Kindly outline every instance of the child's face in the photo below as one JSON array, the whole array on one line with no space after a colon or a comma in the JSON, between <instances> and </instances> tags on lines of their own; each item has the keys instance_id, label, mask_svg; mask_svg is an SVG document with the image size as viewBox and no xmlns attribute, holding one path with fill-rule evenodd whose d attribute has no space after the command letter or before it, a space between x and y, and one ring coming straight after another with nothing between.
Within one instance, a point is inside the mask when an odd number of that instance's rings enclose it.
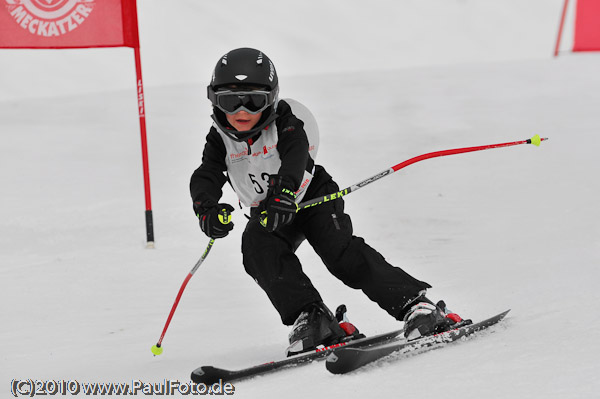
<instances>
[{"instance_id":1,"label":"child's face","mask_svg":"<svg viewBox=\"0 0 600 399\"><path fill-rule=\"evenodd\" d=\"M261 117L263 113L251 114L243 110L233 114L226 114L226 118L230 125L234 127L238 132L247 131L253 128L257 124Z\"/></svg>"}]
</instances>

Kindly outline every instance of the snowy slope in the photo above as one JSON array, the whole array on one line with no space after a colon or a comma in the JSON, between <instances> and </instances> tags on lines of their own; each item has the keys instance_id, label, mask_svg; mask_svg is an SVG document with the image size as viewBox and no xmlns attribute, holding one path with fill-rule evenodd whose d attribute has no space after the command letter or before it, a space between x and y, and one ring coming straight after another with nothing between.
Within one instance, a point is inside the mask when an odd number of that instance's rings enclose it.
<instances>
[{"instance_id":1,"label":"snowy slope","mask_svg":"<svg viewBox=\"0 0 600 399\"><path fill-rule=\"evenodd\" d=\"M600 234L598 205L598 98L600 55L592 54L567 55L556 60L507 50L505 58L434 64L433 55L420 68L402 64L401 58L384 73L365 63L334 74L329 63L305 76L294 70L282 83L282 96L299 99L314 111L322 133L319 160L343 187L415 155L437 150L525 139L536 133L551 139L540 147L520 146L419 162L345 199L357 233L382 252L388 260L432 284L431 298L444 298L454 310L475 319L512 307L508 320L485 337L401 361L375 366L348 376L331 376L320 363L236 384L236 396L244 398L326 396L360 397L439 397L458 392L466 398L592 398L600 392L597 376L600 345L593 332L599 329ZM187 191L188 177L199 161L210 112L204 93L203 75L179 85L158 78L154 83L147 88L150 155L157 249L144 250L143 193L136 112L130 88L97 91L97 82L71 96L37 97L37 84L22 84L22 91L0 103L0 184L3 204L0 208L1 353L0 389L7 393L12 378L64 379L107 382L187 380L190 371L203 363L234 368L281 357L289 328L281 326L266 297L242 269L239 242L245 219L239 209L234 213L235 231L227 238L219 241L189 284L164 341L164 354L154 358L148 349L157 341L179 286L208 243L193 217ZM361 294L333 279L307 245L298 250L306 269L330 306L347 303L352 320L368 335L399 326ZM299 53L310 55L317 32L295 42ZM445 8L483 13L473 1L454 1ZM294 52L277 57L269 53L281 70L293 64ZM209 59L239 42L224 37ZM189 18L202 12L190 2L185 2ZM412 13L423 12L416 2L407 2ZM15 88L2 72L2 87ZM48 64L61 65L60 57L53 55ZM101 66L86 65L99 77Z\"/></svg>"}]
</instances>

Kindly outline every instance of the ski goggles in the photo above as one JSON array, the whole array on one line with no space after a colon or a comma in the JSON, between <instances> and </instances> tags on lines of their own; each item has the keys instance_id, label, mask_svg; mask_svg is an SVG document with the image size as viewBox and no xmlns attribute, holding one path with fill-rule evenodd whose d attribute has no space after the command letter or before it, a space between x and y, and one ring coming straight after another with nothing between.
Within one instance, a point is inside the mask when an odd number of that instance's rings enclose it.
<instances>
[{"instance_id":1,"label":"ski goggles","mask_svg":"<svg viewBox=\"0 0 600 399\"><path fill-rule=\"evenodd\" d=\"M222 111L228 114L234 114L243 110L251 114L256 114L262 112L270 106L274 101L276 96L276 92L270 91L258 91L254 90L250 91L236 91L232 90L220 91L214 92L209 86L208 91L208 97L214 106L218 108Z\"/></svg>"}]
</instances>

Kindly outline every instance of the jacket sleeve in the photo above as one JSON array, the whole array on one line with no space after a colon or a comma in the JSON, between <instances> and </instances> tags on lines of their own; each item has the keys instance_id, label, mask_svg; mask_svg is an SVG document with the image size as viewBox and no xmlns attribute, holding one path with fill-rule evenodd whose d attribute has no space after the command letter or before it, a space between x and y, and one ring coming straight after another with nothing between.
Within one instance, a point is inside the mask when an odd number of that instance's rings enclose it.
<instances>
[{"instance_id":1,"label":"jacket sleeve","mask_svg":"<svg viewBox=\"0 0 600 399\"><path fill-rule=\"evenodd\" d=\"M277 121L278 140L277 149L279 153L281 161L281 165L278 174L291 178L294 184L294 188L297 190L301 184L305 170L311 170L314 162L310 157L308 152L309 146L308 138L304 129L304 123L293 114L289 105L281 100L278 107L278 112L280 116Z\"/></svg>"},{"instance_id":2,"label":"jacket sleeve","mask_svg":"<svg viewBox=\"0 0 600 399\"><path fill-rule=\"evenodd\" d=\"M226 155L226 149L221 137L213 127L207 136L202 158L202 163L192 174L190 182L190 193L193 201L199 200L199 197L207 194L217 201L222 197L222 188L227 180L225 159Z\"/></svg>"}]
</instances>

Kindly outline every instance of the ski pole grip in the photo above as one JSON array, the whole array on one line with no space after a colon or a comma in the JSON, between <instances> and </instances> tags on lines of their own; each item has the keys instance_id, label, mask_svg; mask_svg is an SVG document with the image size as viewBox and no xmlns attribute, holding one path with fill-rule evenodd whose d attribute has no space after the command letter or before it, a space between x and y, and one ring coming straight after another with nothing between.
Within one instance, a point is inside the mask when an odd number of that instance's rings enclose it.
<instances>
[{"instance_id":1,"label":"ski pole grip","mask_svg":"<svg viewBox=\"0 0 600 399\"><path fill-rule=\"evenodd\" d=\"M221 224L229 224L231 221L231 213L228 209L224 208L223 208L219 211L218 216L218 218Z\"/></svg>"},{"instance_id":2,"label":"ski pole grip","mask_svg":"<svg viewBox=\"0 0 600 399\"><path fill-rule=\"evenodd\" d=\"M262 211L259 217L259 221L262 226L266 228L267 222L267 213L266 211Z\"/></svg>"}]
</instances>

